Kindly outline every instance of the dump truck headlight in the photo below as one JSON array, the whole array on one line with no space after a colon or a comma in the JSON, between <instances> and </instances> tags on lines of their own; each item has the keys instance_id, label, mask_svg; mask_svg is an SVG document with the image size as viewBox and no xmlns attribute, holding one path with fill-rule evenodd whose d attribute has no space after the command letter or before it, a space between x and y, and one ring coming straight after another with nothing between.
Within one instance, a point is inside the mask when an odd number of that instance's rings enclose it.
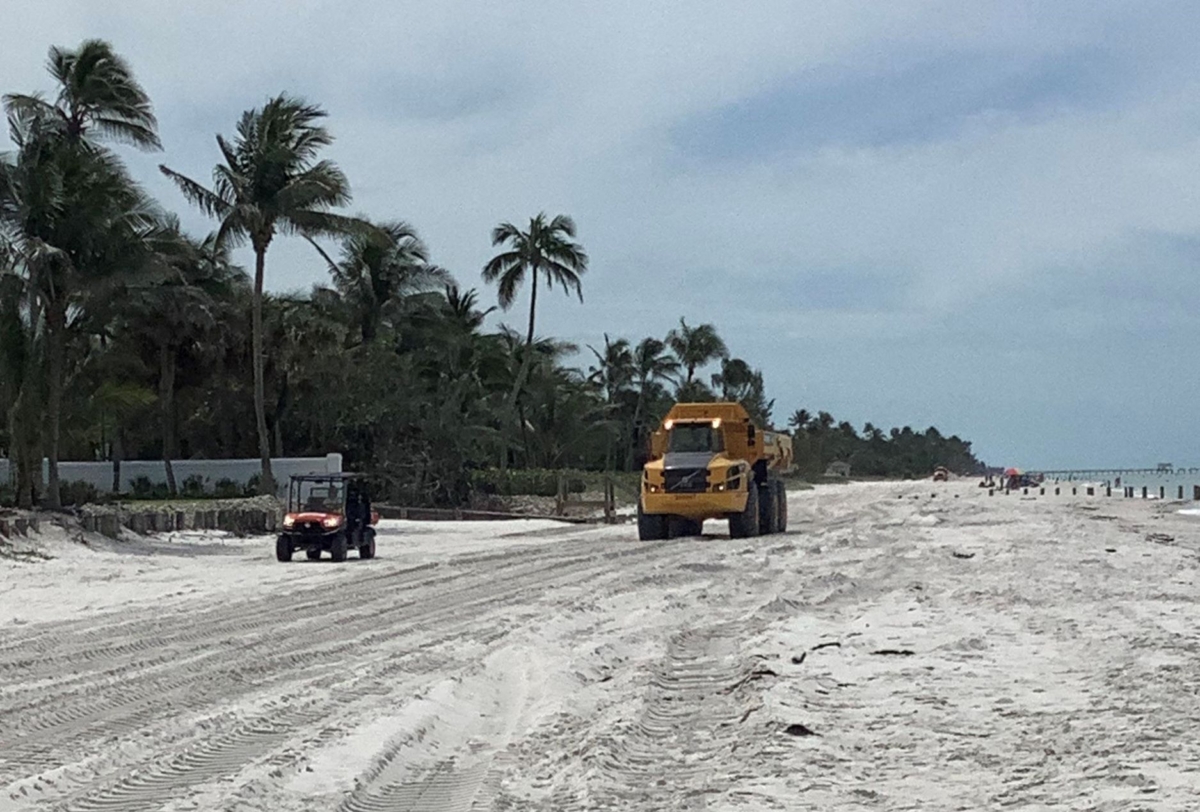
<instances>
[{"instance_id":1,"label":"dump truck headlight","mask_svg":"<svg viewBox=\"0 0 1200 812\"><path fill-rule=\"evenodd\" d=\"M646 487L649 493L655 493L659 492L660 488L657 484L650 484Z\"/></svg>"},{"instance_id":2,"label":"dump truck headlight","mask_svg":"<svg viewBox=\"0 0 1200 812\"><path fill-rule=\"evenodd\" d=\"M719 492L723 492L726 487L724 483L719 483L714 486L714 491Z\"/></svg>"}]
</instances>

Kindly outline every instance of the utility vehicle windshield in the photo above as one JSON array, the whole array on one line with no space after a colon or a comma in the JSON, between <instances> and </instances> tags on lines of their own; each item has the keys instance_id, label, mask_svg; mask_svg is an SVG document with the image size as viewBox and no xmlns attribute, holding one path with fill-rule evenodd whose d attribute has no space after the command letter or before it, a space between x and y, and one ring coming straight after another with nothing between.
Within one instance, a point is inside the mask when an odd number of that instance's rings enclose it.
<instances>
[{"instance_id":1,"label":"utility vehicle windshield","mask_svg":"<svg viewBox=\"0 0 1200 812\"><path fill-rule=\"evenodd\" d=\"M305 511L339 513L343 511L343 496L339 485L325 482L300 482L299 502Z\"/></svg>"},{"instance_id":2,"label":"utility vehicle windshield","mask_svg":"<svg viewBox=\"0 0 1200 812\"><path fill-rule=\"evenodd\" d=\"M717 452L724 451L721 431L713 429L712 424L707 422L698 423L677 423L670 429L667 451L676 453Z\"/></svg>"}]
</instances>

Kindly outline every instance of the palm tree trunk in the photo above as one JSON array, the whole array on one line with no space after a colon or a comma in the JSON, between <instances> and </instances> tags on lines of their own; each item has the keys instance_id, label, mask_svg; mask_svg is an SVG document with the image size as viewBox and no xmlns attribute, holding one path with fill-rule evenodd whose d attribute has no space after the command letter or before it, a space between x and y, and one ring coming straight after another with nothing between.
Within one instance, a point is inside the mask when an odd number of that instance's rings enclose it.
<instances>
[{"instance_id":1,"label":"palm tree trunk","mask_svg":"<svg viewBox=\"0 0 1200 812\"><path fill-rule=\"evenodd\" d=\"M114 429L112 444L112 466L113 478L111 490L113 494L119 494L121 486L121 468L123 460L124 450L124 435L123 428L118 421Z\"/></svg>"},{"instance_id":2,"label":"palm tree trunk","mask_svg":"<svg viewBox=\"0 0 1200 812\"><path fill-rule=\"evenodd\" d=\"M265 268L265 258L266 246L255 246L256 264L254 290L252 302L252 359L254 383L254 403L257 435L261 464L261 472L258 493L274 495L275 490L271 467L271 459L268 433L265 415L262 303Z\"/></svg>"},{"instance_id":3,"label":"palm tree trunk","mask_svg":"<svg viewBox=\"0 0 1200 812\"><path fill-rule=\"evenodd\" d=\"M65 302L51 302L46 311L48 363L47 412L48 444L48 479L46 495L46 506L51 509L61 509L61 497L58 466L61 426L62 399L65 370L65 341L66 319Z\"/></svg>"},{"instance_id":4,"label":"palm tree trunk","mask_svg":"<svg viewBox=\"0 0 1200 812\"><path fill-rule=\"evenodd\" d=\"M516 416L516 404L521 389L528 374L532 359L532 345L534 336L537 292L539 267L536 263L532 267L532 281L529 322L525 349L520 367L509 396L506 406L506 421L509 427L505 435L510 436L512 422ZM501 459L501 470L506 469L508 452L507 443Z\"/></svg>"},{"instance_id":5,"label":"palm tree trunk","mask_svg":"<svg viewBox=\"0 0 1200 812\"><path fill-rule=\"evenodd\" d=\"M526 345L527 349L532 346L535 330L535 315L538 284L539 267L535 264L532 270L532 279L531 292L530 311Z\"/></svg>"},{"instance_id":6,"label":"palm tree trunk","mask_svg":"<svg viewBox=\"0 0 1200 812\"><path fill-rule=\"evenodd\" d=\"M282 376L279 396L277 400L272 426L274 438L275 457L283 458L284 454L282 425L284 417L290 403L290 393L288 383L288 377L286 371Z\"/></svg>"},{"instance_id":7,"label":"palm tree trunk","mask_svg":"<svg viewBox=\"0 0 1200 812\"><path fill-rule=\"evenodd\" d=\"M18 392L18 394L8 414L8 426L12 444L10 455L10 472L13 476L16 490L16 504L18 508L27 510L33 508L33 486L29 460L33 446L28 442L24 433L27 429L20 417L23 410L24 390Z\"/></svg>"},{"instance_id":8,"label":"palm tree trunk","mask_svg":"<svg viewBox=\"0 0 1200 812\"><path fill-rule=\"evenodd\" d=\"M165 343L160 346L160 363L159 392L162 438L162 452L168 489L171 496L177 496L177 485L174 474L172 458L174 454L175 434L175 421L173 395L176 364L174 348Z\"/></svg>"}]
</instances>

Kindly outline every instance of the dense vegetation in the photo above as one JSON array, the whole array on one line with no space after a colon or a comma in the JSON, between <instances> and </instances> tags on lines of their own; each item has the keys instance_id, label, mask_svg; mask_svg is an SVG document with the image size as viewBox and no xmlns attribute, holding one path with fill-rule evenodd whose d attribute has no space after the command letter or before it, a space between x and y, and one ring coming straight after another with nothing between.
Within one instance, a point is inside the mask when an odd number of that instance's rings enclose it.
<instances>
[{"instance_id":1,"label":"dense vegetation","mask_svg":"<svg viewBox=\"0 0 1200 812\"><path fill-rule=\"evenodd\" d=\"M215 221L212 235L193 237L130 176L116 148L161 149L152 105L126 63L103 41L85 41L77 50L51 49L49 65L56 94L4 96L12 149L0 159L0 445L15 467L15 497L21 505L60 505L59 459L111 459L116 483L122 459L163 458L170 490L178 491L170 459L261 456L260 488L271 490L270 457L344 451L349 467L371 471L399 500L453 504L465 498L479 469L632 469L640 464L648 432L674 400L738 399L763 423L772 415L761 372L731 354L712 325L680 322L661 338L609 338L585 349L535 334L538 293L558 287L582 300L588 260L571 217L538 214L524 224L502 223L491 234L498 253L481 271L482 282L496 284L498 307L508 309L524 285L531 291L527 331L483 329L490 308L437 264L412 224L396 219L369 221L339 213L350 200L350 183L321 152L333 141L320 108L283 94L242 115L231 138L218 136L211 183L203 184L163 166L185 198ZM885 437L868 426L864 438L823 413L814 419L794 420L803 467L817 473L832 459L848 459L863 474L925 474L938 462L963 471L977 467L968 442L904 429ZM329 267L330 282L302 295L266 292L269 247L282 237L306 239ZM256 260L252 276L232 262L230 249L249 244ZM587 371L569 365L582 355Z\"/></svg>"}]
</instances>

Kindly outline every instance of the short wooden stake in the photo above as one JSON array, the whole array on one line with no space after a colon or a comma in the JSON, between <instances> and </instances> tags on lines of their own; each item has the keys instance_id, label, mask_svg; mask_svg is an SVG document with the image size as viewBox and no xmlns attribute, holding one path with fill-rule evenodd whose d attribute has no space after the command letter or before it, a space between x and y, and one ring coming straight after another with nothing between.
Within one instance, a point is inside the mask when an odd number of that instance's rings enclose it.
<instances>
[{"instance_id":1,"label":"short wooden stake","mask_svg":"<svg viewBox=\"0 0 1200 812\"><path fill-rule=\"evenodd\" d=\"M1086 495L1089 496L1094 496L1095 494L1094 487L1089 485L1086 489Z\"/></svg>"},{"instance_id":2,"label":"short wooden stake","mask_svg":"<svg viewBox=\"0 0 1200 812\"><path fill-rule=\"evenodd\" d=\"M1160 486L1160 491L1159 495L1160 499L1164 499L1165 497L1165 486Z\"/></svg>"},{"instance_id":3,"label":"short wooden stake","mask_svg":"<svg viewBox=\"0 0 1200 812\"><path fill-rule=\"evenodd\" d=\"M1148 498L1148 488L1147 486L1143 486L1142 491L1142 498L1144 499Z\"/></svg>"}]
</instances>

